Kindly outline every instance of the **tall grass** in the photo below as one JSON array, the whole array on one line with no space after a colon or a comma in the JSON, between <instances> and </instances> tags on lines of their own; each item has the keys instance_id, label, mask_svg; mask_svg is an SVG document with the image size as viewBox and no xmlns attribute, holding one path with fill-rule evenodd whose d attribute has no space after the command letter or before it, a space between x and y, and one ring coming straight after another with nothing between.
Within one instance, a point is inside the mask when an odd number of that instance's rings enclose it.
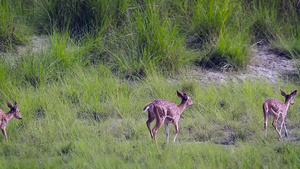
<instances>
[{"instance_id":1,"label":"tall grass","mask_svg":"<svg viewBox=\"0 0 300 169\"><path fill-rule=\"evenodd\" d=\"M53 0L33 1L27 2L2 1L3 25L12 25L4 22L13 20L17 23L21 21L41 33L51 34L55 30L68 31L70 36L78 40L88 35L90 43L95 45L90 50L94 58L99 58L111 65L113 69L128 77L139 77L155 67L163 68L168 71L177 69L188 62L192 62L209 67L231 67L235 69L245 69L251 55L251 45L261 40L265 40L290 57L297 58L298 52L298 27L297 22L299 15L297 2L291 1L276 1L276 3L265 1L250 2L246 1L233 1L229 0L223 1L202 0L196 1L152 1L148 0L142 1L104 1L100 0L86 1L69 1ZM10 30L24 30L25 26L18 24L14 26L2 26L2 41L3 47L19 43L19 36Z\"/></svg>"},{"instance_id":2,"label":"tall grass","mask_svg":"<svg viewBox=\"0 0 300 169\"><path fill-rule=\"evenodd\" d=\"M65 75L69 69L76 65L84 65L85 61L81 58L80 53L81 49L73 43L67 33L63 34L58 34L54 32L51 39L51 43L49 47L40 52L36 52L30 49L24 50L21 57L12 57L7 56L2 58L2 67L1 76L3 80L4 84L7 79L15 85L25 86L30 85L37 87L45 84L49 82L56 81Z\"/></svg>"},{"instance_id":3,"label":"tall grass","mask_svg":"<svg viewBox=\"0 0 300 169\"><path fill-rule=\"evenodd\" d=\"M256 40L265 40L270 42L271 46L275 48L278 51L284 53L287 57L294 58L298 58L299 52L296 46L297 46L299 34L298 35L299 30L299 26L298 22L299 18L299 4L294 1L286 0L288 1L276 1L275 3L266 1L258 1L256 5L254 2L252 7L255 11L253 21L253 25L251 26L251 30L253 33Z\"/></svg>"},{"instance_id":4,"label":"tall grass","mask_svg":"<svg viewBox=\"0 0 300 169\"><path fill-rule=\"evenodd\" d=\"M23 19L20 15L18 15L17 11L10 7L15 5L6 1L0 1L0 50L1 52L14 51L17 45L22 45L28 41L27 39L29 34L31 34L32 30L32 28L30 28L24 24Z\"/></svg>"}]
</instances>

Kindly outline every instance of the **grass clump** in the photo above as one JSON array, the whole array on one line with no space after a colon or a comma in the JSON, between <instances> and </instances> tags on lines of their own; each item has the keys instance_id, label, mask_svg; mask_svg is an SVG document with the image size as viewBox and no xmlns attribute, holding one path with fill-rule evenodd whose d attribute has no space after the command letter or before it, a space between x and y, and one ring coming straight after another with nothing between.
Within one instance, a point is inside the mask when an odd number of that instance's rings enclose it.
<instances>
[{"instance_id":1,"label":"grass clump","mask_svg":"<svg viewBox=\"0 0 300 169\"><path fill-rule=\"evenodd\" d=\"M32 30L23 23L23 19L11 8L11 5L15 5L12 2L8 1L0 1L0 51L2 52L13 51L14 48L15 50L17 45L22 45L26 42L28 41L28 34L31 34Z\"/></svg>"}]
</instances>

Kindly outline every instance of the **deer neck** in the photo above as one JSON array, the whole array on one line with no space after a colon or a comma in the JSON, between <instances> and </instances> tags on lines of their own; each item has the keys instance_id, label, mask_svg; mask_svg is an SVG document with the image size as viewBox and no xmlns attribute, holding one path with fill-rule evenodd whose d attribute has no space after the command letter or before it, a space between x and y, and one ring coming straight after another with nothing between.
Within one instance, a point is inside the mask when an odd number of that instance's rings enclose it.
<instances>
[{"instance_id":1,"label":"deer neck","mask_svg":"<svg viewBox=\"0 0 300 169\"><path fill-rule=\"evenodd\" d=\"M287 111L289 107L290 103L289 99L286 99L284 103L285 107L286 112Z\"/></svg>"},{"instance_id":2,"label":"deer neck","mask_svg":"<svg viewBox=\"0 0 300 169\"><path fill-rule=\"evenodd\" d=\"M178 106L179 110L179 113L182 114L182 113L186 107L187 105L187 100L182 100L181 104Z\"/></svg>"},{"instance_id":3,"label":"deer neck","mask_svg":"<svg viewBox=\"0 0 300 169\"><path fill-rule=\"evenodd\" d=\"M11 120L13 117L13 113L8 112L7 114L6 112L6 118L7 122Z\"/></svg>"},{"instance_id":4,"label":"deer neck","mask_svg":"<svg viewBox=\"0 0 300 169\"><path fill-rule=\"evenodd\" d=\"M290 100L288 99L289 100L285 100L284 104L285 104L287 108L288 108L290 104Z\"/></svg>"}]
</instances>

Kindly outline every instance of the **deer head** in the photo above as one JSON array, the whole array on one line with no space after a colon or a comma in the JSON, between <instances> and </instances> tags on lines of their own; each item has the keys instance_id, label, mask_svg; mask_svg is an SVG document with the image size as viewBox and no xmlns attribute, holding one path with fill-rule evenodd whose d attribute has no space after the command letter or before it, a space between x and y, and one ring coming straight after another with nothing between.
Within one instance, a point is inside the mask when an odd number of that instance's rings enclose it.
<instances>
[{"instance_id":1,"label":"deer head","mask_svg":"<svg viewBox=\"0 0 300 169\"><path fill-rule=\"evenodd\" d=\"M22 117L20 113L20 110L19 110L17 102L15 101L13 106L10 102L7 102L7 105L10 109L9 113L12 113L14 117L20 120L22 120Z\"/></svg>"},{"instance_id":2,"label":"deer head","mask_svg":"<svg viewBox=\"0 0 300 169\"><path fill-rule=\"evenodd\" d=\"M190 99L190 95L189 97L184 91L183 95L181 92L177 91L178 98L179 96L182 100L182 104L183 102L187 102L187 105L193 105L193 102L191 98Z\"/></svg>"},{"instance_id":3,"label":"deer head","mask_svg":"<svg viewBox=\"0 0 300 169\"><path fill-rule=\"evenodd\" d=\"M297 90L294 91L290 94L289 95L284 92L284 91L280 89L281 93L281 95L285 97L285 103L291 103L289 104L294 105L294 102L293 97L297 94Z\"/></svg>"}]
</instances>

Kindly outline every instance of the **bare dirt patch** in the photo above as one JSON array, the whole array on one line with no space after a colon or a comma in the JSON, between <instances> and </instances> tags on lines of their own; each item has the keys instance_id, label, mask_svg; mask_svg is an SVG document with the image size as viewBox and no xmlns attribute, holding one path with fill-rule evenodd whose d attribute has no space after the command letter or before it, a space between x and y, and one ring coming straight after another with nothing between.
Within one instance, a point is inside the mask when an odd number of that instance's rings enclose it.
<instances>
[{"instance_id":1,"label":"bare dirt patch","mask_svg":"<svg viewBox=\"0 0 300 169\"><path fill-rule=\"evenodd\" d=\"M299 70L300 60L290 59L272 49L268 46L263 44L258 43L252 46L253 58L251 58L250 62L247 66L246 70L237 72L224 70L207 69L203 69L198 67L192 70L189 75L189 78L196 79L204 83L211 83L209 82L218 83L225 83L228 81L243 81L246 79L258 79L265 80L270 83L276 83L280 79L284 80L288 79L290 80L299 79Z\"/></svg>"},{"instance_id":2,"label":"bare dirt patch","mask_svg":"<svg viewBox=\"0 0 300 169\"><path fill-rule=\"evenodd\" d=\"M40 52L47 48L48 46L49 48L50 42L50 41L48 37L43 37L33 36L31 39L29 44L25 46L21 46L18 48L18 52L20 53L24 53L24 52L29 50L33 52Z\"/></svg>"},{"instance_id":3,"label":"bare dirt patch","mask_svg":"<svg viewBox=\"0 0 300 169\"><path fill-rule=\"evenodd\" d=\"M28 43L25 45L21 45L17 46L15 50L11 52L1 52L0 50L0 57L8 58L8 59L12 61L17 58L20 57L28 55L28 53L39 53L46 49L46 48L50 46L50 41L48 37L36 36L34 36L30 38L29 43Z\"/></svg>"},{"instance_id":4,"label":"bare dirt patch","mask_svg":"<svg viewBox=\"0 0 300 169\"><path fill-rule=\"evenodd\" d=\"M297 68L297 64L300 64L299 60L288 59L288 58L273 50L268 47L259 45L257 45L253 47L254 56L248 66L249 73L245 74L246 77L254 78L258 78L265 79L275 84L278 79L279 78L283 78L283 79L295 77L299 75L299 71Z\"/></svg>"}]
</instances>

